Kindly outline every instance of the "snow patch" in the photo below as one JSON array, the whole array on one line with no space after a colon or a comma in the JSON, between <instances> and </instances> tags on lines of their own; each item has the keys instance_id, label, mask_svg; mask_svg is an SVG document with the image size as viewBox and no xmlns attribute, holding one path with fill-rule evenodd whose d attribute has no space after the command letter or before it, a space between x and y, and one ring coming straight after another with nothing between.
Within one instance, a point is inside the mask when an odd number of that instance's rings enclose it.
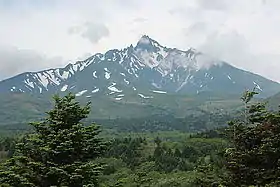
<instances>
[{"instance_id":1,"label":"snow patch","mask_svg":"<svg viewBox=\"0 0 280 187\"><path fill-rule=\"evenodd\" d=\"M47 79L42 73L38 73L37 75L39 78L39 82L40 80L41 85L47 89L47 87L49 83Z\"/></svg>"},{"instance_id":2,"label":"snow patch","mask_svg":"<svg viewBox=\"0 0 280 187\"><path fill-rule=\"evenodd\" d=\"M78 67L78 65L77 64L73 64L72 68L74 71L75 73L77 71Z\"/></svg>"},{"instance_id":3,"label":"snow patch","mask_svg":"<svg viewBox=\"0 0 280 187\"><path fill-rule=\"evenodd\" d=\"M68 71L64 71L62 75L61 76L62 79L67 79L69 75L69 72Z\"/></svg>"},{"instance_id":4,"label":"snow patch","mask_svg":"<svg viewBox=\"0 0 280 187\"><path fill-rule=\"evenodd\" d=\"M127 84L131 83L125 79L124 78L124 82Z\"/></svg>"},{"instance_id":5,"label":"snow patch","mask_svg":"<svg viewBox=\"0 0 280 187\"><path fill-rule=\"evenodd\" d=\"M179 87L180 88L177 88L176 92L180 91L184 86L184 85L188 83L188 81L190 78L191 77L192 79L191 70L192 69L189 69L189 73L185 80L184 81ZM179 80L179 77L178 78Z\"/></svg>"},{"instance_id":6,"label":"snow patch","mask_svg":"<svg viewBox=\"0 0 280 187\"><path fill-rule=\"evenodd\" d=\"M61 80L61 78L59 74L58 72L57 74L57 70L47 70L49 71L42 72L37 74L38 78L39 76L40 81L44 88L45 87L47 90L47 86L51 83L56 84L54 85L59 85ZM59 76L60 78L60 79L58 78Z\"/></svg>"},{"instance_id":7,"label":"snow patch","mask_svg":"<svg viewBox=\"0 0 280 187\"><path fill-rule=\"evenodd\" d=\"M256 87L258 89L261 91L263 91L261 87L255 82L253 80L253 83Z\"/></svg>"},{"instance_id":8,"label":"snow patch","mask_svg":"<svg viewBox=\"0 0 280 187\"><path fill-rule=\"evenodd\" d=\"M82 96L85 92L86 94L87 90L83 90L81 91L77 93L76 92L76 96Z\"/></svg>"},{"instance_id":9,"label":"snow patch","mask_svg":"<svg viewBox=\"0 0 280 187\"><path fill-rule=\"evenodd\" d=\"M115 100L119 100L118 101L123 99L121 98L115 98Z\"/></svg>"},{"instance_id":10,"label":"snow patch","mask_svg":"<svg viewBox=\"0 0 280 187\"><path fill-rule=\"evenodd\" d=\"M93 77L96 78L97 78L96 73L96 71L93 72Z\"/></svg>"},{"instance_id":11,"label":"snow patch","mask_svg":"<svg viewBox=\"0 0 280 187\"><path fill-rule=\"evenodd\" d=\"M25 80L24 83L28 85L30 87L34 88L34 83L32 81L31 83L29 79Z\"/></svg>"},{"instance_id":12,"label":"snow patch","mask_svg":"<svg viewBox=\"0 0 280 187\"><path fill-rule=\"evenodd\" d=\"M92 93L97 93L99 90L99 88L95 88L97 89L92 90Z\"/></svg>"},{"instance_id":13,"label":"snow patch","mask_svg":"<svg viewBox=\"0 0 280 187\"><path fill-rule=\"evenodd\" d=\"M123 91L121 90L120 90L115 87L116 83L112 83L112 85L108 87L109 90L114 92L118 92L119 93Z\"/></svg>"},{"instance_id":14,"label":"snow patch","mask_svg":"<svg viewBox=\"0 0 280 187\"><path fill-rule=\"evenodd\" d=\"M168 92L164 91L153 90L152 92L155 93L166 94Z\"/></svg>"},{"instance_id":15,"label":"snow patch","mask_svg":"<svg viewBox=\"0 0 280 187\"><path fill-rule=\"evenodd\" d=\"M107 80L110 79L111 75L110 73L106 72L105 73L105 77Z\"/></svg>"},{"instance_id":16,"label":"snow patch","mask_svg":"<svg viewBox=\"0 0 280 187\"><path fill-rule=\"evenodd\" d=\"M140 97L145 99L154 98L151 96L145 96L142 94L138 94L139 97L140 95Z\"/></svg>"},{"instance_id":17,"label":"snow patch","mask_svg":"<svg viewBox=\"0 0 280 187\"><path fill-rule=\"evenodd\" d=\"M62 92L66 91L68 87L68 85L64 85L61 89Z\"/></svg>"},{"instance_id":18,"label":"snow patch","mask_svg":"<svg viewBox=\"0 0 280 187\"><path fill-rule=\"evenodd\" d=\"M87 68L87 64L86 63L83 63L79 64L79 71L82 71L86 66Z\"/></svg>"}]
</instances>

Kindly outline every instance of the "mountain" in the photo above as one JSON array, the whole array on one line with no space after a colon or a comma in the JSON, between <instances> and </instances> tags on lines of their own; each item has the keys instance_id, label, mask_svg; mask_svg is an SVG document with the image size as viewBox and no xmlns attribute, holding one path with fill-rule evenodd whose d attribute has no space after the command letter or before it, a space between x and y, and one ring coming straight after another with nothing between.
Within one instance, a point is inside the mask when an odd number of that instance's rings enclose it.
<instances>
[{"instance_id":1,"label":"mountain","mask_svg":"<svg viewBox=\"0 0 280 187\"><path fill-rule=\"evenodd\" d=\"M143 100L153 99L158 96L168 94L192 94L194 95L204 93L235 94L239 94L246 89L256 87L261 93L262 97L270 96L276 93L280 90L280 84L250 72L239 69L225 62L213 58L192 48L186 51L165 47L144 34L140 39L135 46L131 45L124 49L119 50L117 49L110 50L103 54L98 53L83 61L79 61L74 64L69 64L65 67L61 68L57 68L36 72L26 72L0 82L0 93L31 93L36 95L69 92L74 92L77 96L92 97L102 96L117 101L123 100L125 98L135 98Z\"/></svg>"},{"instance_id":2,"label":"mountain","mask_svg":"<svg viewBox=\"0 0 280 187\"><path fill-rule=\"evenodd\" d=\"M23 128L27 122L37 120L44 116L44 112L51 108L50 96L55 93L64 94L71 92L76 94L79 101L83 103L89 101L93 103L90 120L107 120L135 118L145 119L151 116L172 116L176 118L198 119L207 118L211 127L217 123L209 120L218 116L227 116L241 107L240 96L245 89L256 87L261 93L261 97L270 96L280 91L280 85L259 75L239 69L225 62L211 57L192 48L185 51L174 48L168 48L161 45L156 41L147 36L142 36L135 46L131 45L127 48L110 50L103 54L98 53L84 60L69 64L62 68L57 68L34 72L26 72L0 82L0 120L1 129L4 125L9 129L16 129ZM195 121L190 125L197 125ZM214 117L213 113L218 114Z\"/></svg>"},{"instance_id":3,"label":"mountain","mask_svg":"<svg viewBox=\"0 0 280 187\"><path fill-rule=\"evenodd\" d=\"M268 103L267 104L268 109L276 111L279 111L280 107L280 92L278 92L278 93L272 96L265 99L264 101Z\"/></svg>"}]
</instances>

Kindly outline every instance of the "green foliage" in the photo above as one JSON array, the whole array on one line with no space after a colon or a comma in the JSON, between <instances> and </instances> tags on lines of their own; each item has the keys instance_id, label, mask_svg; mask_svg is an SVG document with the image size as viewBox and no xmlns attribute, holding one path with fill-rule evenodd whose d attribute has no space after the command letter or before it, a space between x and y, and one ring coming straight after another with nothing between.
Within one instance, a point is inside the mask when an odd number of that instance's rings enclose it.
<instances>
[{"instance_id":1,"label":"green foliage","mask_svg":"<svg viewBox=\"0 0 280 187\"><path fill-rule=\"evenodd\" d=\"M18 142L19 137L15 136L7 136L5 137L1 137L0 140L0 161L2 161L6 159L11 157L14 154L15 150L16 143Z\"/></svg>"},{"instance_id":2,"label":"green foliage","mask_svg":"<svg viewBox=\"0 0 280 187\"><path fill-rule=\"evenodd\" d=\"M187 133L184 137L182 134L180 139L176 138L161 138L165 136L154 137L150 134L146 133L144 138L131 138L131 136L127 138L117 138L113 140L107 150L106 157L101 159L100 162L106 164L103 174L100 177L101 186L174 186L182 186L198 187L202 184L216 184L222 181L220 177L224 172L222 154L219 153L227 146L226 141L219 138L199 138L194 136L190 137ZM140 162L135 162L136 164L131 165L131 160L135 159L128 155L135 155ZM212 168L205 170L201 168L207 168L208 166Z\"/></svg>"},{"instance_id":3,"label":"green foliage","mask_svg":"<svg viewBox=\"0 0 280 187\"><path fill-rule=\"evenodd\" d=\"M130 136L129 138L119 139L112 140L108 147L105 156L108 157L112 157L123 160L127 165L128 167L133 168L136 166L140 165L142 161L141 159L144 146L146 144L146 140L142 138L133 138L133 140Z\"/></svg>"},{"instance_id":4,"label":"green foliage","mask_svg":"<svg viewBox=\"0 0 280 187\"><path fill-rule=\"evenodd\" d=\"M80 122L88 116L90 109L89 102L86 106L82 107L74 100L75 96L71 94L61 98L57 96L54 97L55 103L54 108L48 112L45 120L31 124L34 128L35 132L26 135L17 146L16 152L14 156L6 161L1 169L0 176L0 183L12 186L24 187L31 186L67 186L71 187L86 186L95 186L97 183L97 176L100 172L102 167L94 162L94 159L100 156L104 149L104 145L98 135L100 131L97 125L83 126Z\"/></svg>"},{"instance_id":5,"label":"green foliage","mask_svg":"<svg viewBox=\"0 0 280 187\"><path fill-rule=\"evenodd\" d=\"M278 184L280 181L280 170L279 172L280 164L280 113L274 113L266 111L265 106L263 103L252 104L248 109L248 121L241 121L231 122L228 132L232 145L232 147L226 150L226 167L230 172L230 176L228 182L228 186L237 186L248 185L264 186L268 185L272 186ZM244 99L244 102L247 102L250 99ZM247 95L251 97L253 93Z\"/></svg>"},{"instance_id":6,"label":"green foliage","mask_svg":"<svg viewBox=\"0 0 280 187\"><path fill-rule=\"evenodd\" d=\"M0 137L0 148L2 159L5 163L1 169L0 180L3 186L64 186L94 186L98 182L101 187L129 186L134 187L142 186L171 187L180 186L185 187L260 186L273 187L280 186L280 135L280 112L274 113L266 110L266 103L252 103L256 91L246 91L241 99L244 103L244 113L236 116L236 120L229 123L228 128L220 127L232 116L200 110L201 114L197 114L197 110L183 118L176 118L171 115L153 115L147 118L125 119L95 120L105 124L104 128L109 130L103 131L103 137L110 140L106 147L98 137L100 130L96 125L84 126L80 123L91 120L86 118L89 113L89 105L82 107L75 101L73 94L62 98L55 97L55 108L47 113L48 117L40 123L32 123L35 133L27 134L22 138L16 137ZM15 143L20 142L15 150ZM189 132L198 132L193 135Z\"/></svg>"},{"instance_id":7,"label":"green foliage","mask_svg":"<svg viewBox=\"0 0 280 187\"><path fill-rule=\"evenodd\" d=\"M242 101L246 104L250 102L253 98L254 96L258 94L259 93L255 91L255 87L253 90L254 91L247 90L244 92L241 98Z\"/></svg>"}]
</instances>

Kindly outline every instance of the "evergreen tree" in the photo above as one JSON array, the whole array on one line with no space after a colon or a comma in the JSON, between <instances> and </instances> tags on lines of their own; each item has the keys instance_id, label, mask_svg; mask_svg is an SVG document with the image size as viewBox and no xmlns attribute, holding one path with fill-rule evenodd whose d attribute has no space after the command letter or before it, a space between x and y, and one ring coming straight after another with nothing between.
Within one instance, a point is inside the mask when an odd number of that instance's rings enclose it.
<instances>
[{"instance_id":1,"label":"evergreen tree","mask_svg":"<svg viewBox=\"0 0 280 187\"><path fill-rule=\"evenodd\" d=\"M97 176L103 168L99 165L94 163L94 159L101 155L106 146L98 136L100 132L99 127L95 124L88 126L82 125L81 121L87 117L90 111L90 103L83 107L76 101L74 95L69 94L63 97L54 96L55 103L54 108L47 113L47 117L41 122L31 123L34 128L35 132L31 134L26 135L18 145L14 156L5 163L0 172L0 183L8 186L27 187L37 186L41 187L58 186L67 186L71 187L88 186L97 186Z\"/></svg>"},{"instance_id":2,"label":"evergreen tree","mask_svg":"<svg viewBox=\"0 0 280 187\"><path fill-rule=\"evenodd\" d=\"M232 148L226 150L226 166L230 174L230 180L228 180L228 186L242 186L244 185L251 186L249 185L264 186L272 183L279 187L280 183L280 131L280 117L279 113L268 112L265 108L265 103L259 103L249 106L247 105L255 93L246 92L248 93L244 95L243 100L248 107L246 115L245 121L230 122L229 135L232 144Z\"/></svg>"}]
</instances>

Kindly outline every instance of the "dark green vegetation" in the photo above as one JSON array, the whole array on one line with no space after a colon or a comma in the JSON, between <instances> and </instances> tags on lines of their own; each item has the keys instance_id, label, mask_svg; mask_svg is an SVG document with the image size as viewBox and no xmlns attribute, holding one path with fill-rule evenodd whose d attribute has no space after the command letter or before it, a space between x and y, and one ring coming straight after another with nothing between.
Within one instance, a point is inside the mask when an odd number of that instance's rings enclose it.
<instances>
[{"instance_id":1,"label":"dark green vegetation","mask_svg":"<svg viewBox=\"0 0 280 187\"><path fill-rule=\"evenodd\" d=\"M258 103L248 107L245 112L245 121L230 122L228 130L229 137L232 146L226 150L225 156L227 165L226 166L230 172L229 179L230 183L236 186L248 185L263 186L280 186L280 137L279 139L280 131L280 111L274 113L272 112L268 112L264 103ZM243 99L246 106L255 93L256 92L248 92Z\"/></svg>"},{"instance_id":2,"label":"dark green vegetation","mask_svg":"<svg viewBox=\"0 0 280 187\"><path fill-rule=\"evenodd\" d=\"M263 103L249 104L256 93L247 91L242 98L245 110L226 126L214 129L201 132L187 133L187 129L165 131L169 129L156 128L149 132L149 125L155 122L153 118L145 120L147 124L138 129L124 129L122 128L104 131L101 135L96 125L90 126L84 126L79 123L81 119L86 125L90 119L85 119L89 113L89 106L81 107L77 102L73 101L74 97L70 95L60 98L55 96L55 107L47 113L47 117L41 123L32 123L33 127L28 134L7 135L1 137L0 144L2 164L0 175L2 186L98 186L152 186L171 187L176 186L189 187L242 186L280 186L280 180L279 164L280 158L280 112L268 112ZM202 115L191 118L193 124L203 125L212 116L211 123L218 123L217 115L213 113L203 120ZM134 119L120 120L118 123L133 124ZM152 125L152 127L160 127L163 122L167 121L171 118L162 118L162 122ZM115 121L111 121L108 127L113 127ZM170 124L178 122L170 120ZM222 121L229 119L223 117ZM124 124L124 128L130 126Z\"/></svg>"},{"instance_id":3,"label":"dark green vegetation","mask_svg":"<svg viewBox=\"0 0 280 187\"><path fill-rule=\"evenodd\" d=\"M13 156L4 163L0 172L0 183L5 186L19 186L17 187L34 186L70 186L74 187L93 185L97 185L97 180L96 176L100 173L101 169L100 165L93 162L94 159L98 157L104 152L105 146L100 138L98 138L99 131L97 125L84 126L79 122L83 119L86 118L90 111L89 103L85 107L81 107L75 100L73 95L69 95L62 98L54 97L55 103L54 109L50 110L46 119L40 122L30 124L34 127L34 132L27 134L21 139L17 145L16 151ZM12 155L9 151L7 155Z\"/></svg>"}]
</instances>

